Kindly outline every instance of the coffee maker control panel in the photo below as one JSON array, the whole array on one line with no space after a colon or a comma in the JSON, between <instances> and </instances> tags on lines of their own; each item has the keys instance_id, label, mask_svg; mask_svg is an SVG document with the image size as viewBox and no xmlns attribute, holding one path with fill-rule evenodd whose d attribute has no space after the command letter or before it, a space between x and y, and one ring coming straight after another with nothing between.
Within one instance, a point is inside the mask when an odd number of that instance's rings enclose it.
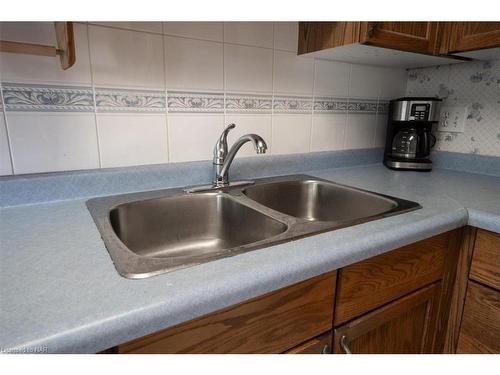
<instances>
[{"instance_id":1,"label":"coffee maker control panel","mask_svg":"<svg viewBox=\"0 0 500 375\"><path fill-rule=\"evenodd\" d=\"M417 121L434 123L438 121L439 113L439 102L442 100L435 98L402 98L391 101L392 109L392 121L396 121L400 122L405 121Z\"/></svg>"},{"instance_id":2,"label":"coffee maker control panel","mask_svg":"<svg viewBox=\"0 0 500 375\"><path fill-rule=\"evenodd\" d=\"M427 121L429 118L430 104L428 103L412 103L411 106L409 119L407 120L420 121Z\"/></svg>"}]
</instances>

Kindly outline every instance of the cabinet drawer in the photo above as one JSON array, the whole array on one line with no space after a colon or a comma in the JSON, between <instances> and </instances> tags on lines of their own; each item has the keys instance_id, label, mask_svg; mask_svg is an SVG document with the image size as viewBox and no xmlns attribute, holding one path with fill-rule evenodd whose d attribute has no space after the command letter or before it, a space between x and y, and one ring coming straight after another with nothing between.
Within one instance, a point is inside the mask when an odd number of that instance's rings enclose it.
<instances>
[{"instance_id":1,"label":"cabinet drawer","mask_svg":"<svg viewBox=\"0 0 500 375\"><path fill-rule=\"evenodd\" d=\"M244 302L199 318L119 346L118 353L281 353L323 333L332 329L333 311L333 301L335 290L336 272L331 272Z\"/></svg>"},{"instance_id":2,"label":"cabinet drawer","mask_svg":"<svg viewBox=\"0 0 500 375\"><path fill-rule=\"evenodd\" d=\"M459 337L457 353L500 353L500 292L490 288L478 284L473 281L469 281Z\"/></svg>"},{"instance_id":3,"label":"cabinet drawer","mask_svg":"<svg viewBox=\"0 0 500 375\"><path fill-rule=\"evenodd\" d=\"M482 230L478 230L477 234L469 278L494 288L500 291L500 235L490 232Z\"/></svg>"},{"instance_id":4,"label":"cabinet drawer","mask_svg":"<svg viewBox=\"0 0 500 375\"><path fill-rule=\"evenodd\" d=\"M287 354L332 354L332 333L330 330L329 332L319 336L300 345L284 353Z\"/></svg>"},{"instance_id":5,"label":"cabinet drawer","mask_svg":"<svg viewBox=\"0 0 500 375\"><path fill-rule=\"evenodd\" d=\"M424 240L343 268L339 272L338 287L334 325L341 324L433 282L441 279L444 269L446 252L452 231Z\"/></svg>"}]
</instances>

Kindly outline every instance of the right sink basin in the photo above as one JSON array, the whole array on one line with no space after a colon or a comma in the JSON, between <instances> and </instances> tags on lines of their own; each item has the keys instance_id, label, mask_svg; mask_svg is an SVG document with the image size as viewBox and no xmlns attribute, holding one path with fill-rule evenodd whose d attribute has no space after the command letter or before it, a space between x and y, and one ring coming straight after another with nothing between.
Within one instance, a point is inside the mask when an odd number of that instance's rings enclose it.
<instances>
[{"instance_id":1,"label":"right sink basin","mask_svg":"<svg viewBox=\"0 0 500 375\"><path fill-rule=\"evenodd\" d=\"M247 197L259 203L276 211L301 219L311 221L340 222L356 220L383 214L389 212L398 206L394 200L380 195L319 180L309 179L307 180L285 181L272 182L256 185L246 188L243 192Z\"/></svg>"}]
</instances>

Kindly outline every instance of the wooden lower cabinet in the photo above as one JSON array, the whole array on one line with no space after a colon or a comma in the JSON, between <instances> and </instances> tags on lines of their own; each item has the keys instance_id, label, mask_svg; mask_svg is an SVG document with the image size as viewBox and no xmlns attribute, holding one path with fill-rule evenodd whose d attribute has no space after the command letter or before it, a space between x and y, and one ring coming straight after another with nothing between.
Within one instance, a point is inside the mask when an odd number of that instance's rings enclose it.
<instances>
[{"instance_id":1,"label":"wooden lower cabinet","mask_svg":"<svg viewBox=\"0 0 500 375\"><path fill-rule=\"evenodd\" d=\"M334 353L373 354L432 353L437 317L439 299L441 295L441 283L437 282L406 296L335 329L334 334Z\"/></svg>"},{"instance_id":2,"label":"wooden lower cabinet","mask_svg":"<svg viewBox=\"0 0 500 375\"><path fill-rule=\"evenodd\" d=\"M448 322L452 279L454 281L461 230L454 230L427 239L310 279L246 301L187 322L120 345L113 350L118 353L144 354L161 353L256 353L319 354L342 353L341 338L353 353L426 353L441 352L444 344L444 332Z\"/></svg>"},{"instance_id":3,"label":"wooden lower cabinet","mask_svg":"<svg viewBox=\"0 0 500 375\"><path fill-rule=\"evenodd\" d=\"M336 280L336 272L330 272L216 312L188 322L118 346L118 353L142 354L195 353L282 353L332 329L333 315L333 303Z\"/></svg>"},{"instance_id":4,"label":"wooden lower cabinet","mask_svg":"<svg viewBox=\"0 0 500 375\"><path fill-rule=\"evenodd\" d=\"M500 291L482 285L473 281L469 282L458 343L457 352L462 354L469 353L500 353Z\"/></svg>"}]
</instances>

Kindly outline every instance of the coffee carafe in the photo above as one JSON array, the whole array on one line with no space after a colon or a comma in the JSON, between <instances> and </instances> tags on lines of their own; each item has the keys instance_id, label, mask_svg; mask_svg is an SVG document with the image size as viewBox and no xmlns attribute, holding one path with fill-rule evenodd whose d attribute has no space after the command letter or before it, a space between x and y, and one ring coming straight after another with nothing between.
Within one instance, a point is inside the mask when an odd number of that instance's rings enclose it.
<instances>
[{"instance_id":1,"label":"coffee carafe","mask_svg":"<svg viewBox=\"0 0 500 375\"><path fill-rule=\"evenodd\" d=\"M404 170L431 171L432 167L432 163L429 157L432 148L437 140L431 132L432 128L432 124L438 122L438 103L442 100L435 98L401 98L390 102L390 103L384 160L384 164L391 169Z\"/></svg>"}]
</instances>

